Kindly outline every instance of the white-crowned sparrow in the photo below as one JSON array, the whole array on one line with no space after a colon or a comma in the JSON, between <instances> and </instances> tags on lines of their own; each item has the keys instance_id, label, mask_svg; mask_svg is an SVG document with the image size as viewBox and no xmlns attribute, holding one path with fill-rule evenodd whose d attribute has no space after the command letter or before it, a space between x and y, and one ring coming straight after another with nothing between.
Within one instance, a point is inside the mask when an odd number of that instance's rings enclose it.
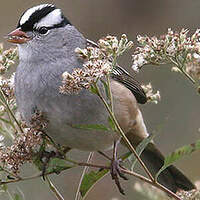
<instances>
[{"instance_id":1,"label":"white-crowned sparrow","mask_svg":"<svg viewBox=\"0 0 200 200\"><path fill-rule=\"evenodd\" d=\"M72 125L81 124L101 124L108 125L108 113L97 96L92 94L86 90L82 90L79 94L69 95L59 93L59 87L62 82L61 74L66 71L72 72L74 68L82 68L82 63L77 57L74 51L78 47L85 48L87 41L83 36L67 19L62 13L61 10L50 4L43 4L29 9L23 13L20 19L16 30L15 30L8 35L8 41L14 43L18 43L19 55L19 65L16 72L15 79L15 91L18 108L21 114L26 121L30 120L35 110L39 110L46 114L49 121L47 132L57 143L66 145L71 148L76 148L81 150L94 151L105 150L111 148L114 140L119 139L116 133L112 134L106 131L86 130L73 128ZM141 87L127 72L118 67L115 72L111 76L111 88L113 96L114 106L114 113L120 125L130 140L134 147L148 135L141 113L136 102L142 103L146 103L146 97ZM190 190L196 187L179 171L172 165L162 172L158 181L171 190L175 192L179 189ZM163 164L164 157L151 142L141 155L141 157L153 175L158 171Z\"/></svg>"}]
</instances>

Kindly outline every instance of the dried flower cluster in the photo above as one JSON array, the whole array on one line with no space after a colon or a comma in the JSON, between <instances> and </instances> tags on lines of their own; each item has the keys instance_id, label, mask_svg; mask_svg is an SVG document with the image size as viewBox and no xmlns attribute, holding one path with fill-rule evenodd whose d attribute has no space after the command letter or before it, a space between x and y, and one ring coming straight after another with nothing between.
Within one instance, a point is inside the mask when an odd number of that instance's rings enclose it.
<instances>
[{"instance_id":1,"label":"dried flower cluster","mask_svg":"<svg viewBox=\"0 0 200 200\"><path fill-rule=\"evenodd\" d=\"M0 43L0 74L4 74L10 67L12 65L13 65L18 57L18 53L17 48L11 48L7 50L5 50L3 49L3 45L4 44Z\"/></svg>"},{"instance_id":2,"label":"dried flower cluster","mask_svg":"<svg viewBox=\"0 0 200 200\"><path fill-rule=\"evenodd\" d=\"M99 46L101 50L107 57L111 57L111 58L120 56L121 55L127 50L133 47L133 43L132 41L128 41L127 37L124 33L118 41L117 37L113 36L108 36L99 40L98 43Z\"/></svg>"},{"instance_id":3,"label":"dried flower cluster","mask_svg":"<svg viewBox=\"0 0 200 200\"><path fill-rule=\"evenodd\" d=\"M143 65L148 64L160 65L165 64L172 64L180 71L184 72L186 71L192 75L199 77L199 67L189 65L194 61L198 62L200 54L200 29L197 29L195 33L190 37L188 35L188 30L183 29L179 32L175 32L168 28L168 34L164 35L159 38L155 37L142 36L138 35L137 40L139 43L140 47L137 47L135 52L133 56L133 63L132 68L137 72Z\"/></svg>"},{"instance_id":4,"label":"dried flower cluster","mask_svg":"<svg viewBox=\"0 0 200 200\"><path fill-rule=\"evenodd\" d=\"M38 131L44 131L45 129L46 127L47 129L48 122L49 122L45 116L44 113L40 112L42 111L36 110L32 116L32 118L31 118L29 127L30 127L35 130ZM26 129L26 127L27 126L25 122L25 127L23 124L22 127L23 125Z\"/></svg>"},{"instance_id":5,"label":"dried flower cluster","mask_svg":"<svg viewBox=\"0 0 200 200\"><path fill-rule=\"evenodd\" d=\"M11 79L6 78L2 76L0 76L0 86L4 94L8 100L14 99L15 98L14 95L14 78L15 74L13 73L11 77L9 78Z\"/></svg>"},{"instance_id":6,"label":"dried flower cluster","mask_svg":"<svg viewBox=\"0 0 200 200\"><path fill-rule=\"evenodd\" d=\"M1 134L0 140L1 144L0 151L0 167L17 175L21 166L22 165L27 162L31 162L33 159L33 154L36 153L37 148L41 144L42 140L41 135L41 131L46 127L47 123L43 116L40 112L36 112L33 116L30 124L28 126L25 122L21 122L21 127L24 132L20 131L14 134L17 129L13 129L14 124L8 116L10 115L7 105L12 112L16 107L14 92L14 73L10 79L3 76L5 72L9 70L11 65L13 64L17 58L17 49L11 49L3 51L3 45L0 45L0 85L1 95L0 93L1 98L0 102L1 104L0 108L0 112L2 119L0 122L2 130L5 129L4 131L9 134L15 136L12 146L6 146L3 142L5 137Z\"/></svg>"},{"instance_id":7,"label":"dried flower cluster","mask_svg":"<svg viewBox=\"0 0 200 200\"><path fill-rule=\"evenodd\" d=\"M5 95L4 96L8 102L8 103L10 106L11 110L15 108L16 108L16 104L14 94L14 72L9 79L8 77L4 76L5 72L9 70L11 65L13 65L17 59L18 57L17 48L11 48L7 50L4 50L3 48L3 44L0 44L0 81L1 95ZM2 109L0 109L1 114L2 113L6 111L5 108L5 104L1 105ZM3 103L2 100L1 103Z\"/></svg>"},{"instance_id":8,"label":"dried flower cluster","mask_svg":"<svg viewBox=\"0 0 200 200\"><path fill-rule=\"evenodd\" d=\"M161 98L160 93L158 90L156 93L153 93L153 89L151 83L150 83L146 85L142 85L142 87L144 91L146 94L148 101L156 104L158 103L158 100L159 102Z\"/></svg>"},{"instance_id":9,"label":"dried flower cluster","mask_svg":"<svg viewBox=\"0 0 200 200\"><path fill-rule=\"evenodd\" d=\"M200 191L194 189L190 191L182 191L184 190L177 192L177 194L181 199L188 200L199 200L200 198Z\"/></svg>"},{"instance_id":10,"label":"dried flower cluster","mask_svg":"<svg viewBox=\"0 0 200 200\"><path fill-rule=\"evenodd\" d=\"M186 72L191 75L194 79L199 79L200 81L200 54L194 53L192 58L189 58L188 56L188 60L189 60L186 66Z\"/></svg>"},{"instance_id":11,"label":"dried flower cluster","mask_svg":"<svg viewBox=\"0 0 200 200\"><path fill-rule=\"evenodd\" d=\"M153 186L150 185L146 183L142 183L136 182L134 185L134 189L139 193L146 197L145 199L154 200L168 200L173 199L175 198L170 198L170 197L166 195L167 194L158 189ZM200 192L197 190L194 189L190 191L185 191L181 190L177 192L177 194L181 199L186 200L199 200L200 198Z\"/></svg>"},{"instance_id":12,"label":"dried flower cluster","mask_svg":"<svg viewBox=\"0 0 200 200\"><path fill-rule=\"evenodd\" d=\"M97 49L97 48L89 47L88 48L84 50L84 56L89 54L90 52L93 58L88 61L84 64L83 63L83 68L76 68L70 75L68 72L64 72L62 76L63 78L63 82L62 80L63 85L60 88L60 92L65 94L68 93L79 93L80 90L84 88L89 89L91 85L95 83L102 77L110 73L112 65L110 61L107 59L100 59L98 58L102 56L100 50ZM99 57L95 53L100 54Z\"/></svg>"},{"instance_id":13,"label":"dried flower cluster","mask_svg":"<svg viewBox=\"0 0 200 200\"><path fill-rule=\"evenodd\" d=\"M108 36L98 41L98 45L96 45L100 47L92 47L90 46L83 49L78 48L75 50L79 57L83 59L84 61L83 68L76 68L71 74L67 72L63 72L63 84L60 88L60 92L65 94L68 93L79 93L80 90L84 88L89 89L91 85L95 83L100 79L105 76L112 72L113 64L113 60L114 60L126 50L132 47L132 42L128 42L126 35L122 35L122 37L119 41L116 37L112 36Z\"/></svg>"},{"instance_id":14,"label":"dried flower cluster","mask_svg":"<svg viewBox=\"0 0 200 200\"><path fill-rule=\"evenodd\" d=\"M29 125L26 124L28 123L22 122L22 124L23 132L18 132L16 136L12 145L8 147L1 147L0 152L0 161L3 165L4 170L6 167L10 172L11 170L14 174L18 174L21 166L22 165L27 162L32 162L34 153L37 153L38 148L42 143L42 139L41 135L43 131L46 127L48 123L48 122L44 117L44 116L40 111L36 111L34 115L32 117L31 121Z\"/></svg>"},{"instance_id":15,"label":"dried flower cluster","mask_svg":"<svg viewBox=\"0 0 200 200\"><path fill-rule=\"evenodd\" d=\"M7 170L11 171L15 174L19 173L19 169L24 163L32 161L33 157L33 153L35 148L39 145L41 144L41 138L37 131L33 129L29 128L25 128L23 133L18 133L18 134L15 139L13 144L11 146L7 147L1 147L0 154L0 162L3 168L7 168Z\"/></svg>"}]
</instances>

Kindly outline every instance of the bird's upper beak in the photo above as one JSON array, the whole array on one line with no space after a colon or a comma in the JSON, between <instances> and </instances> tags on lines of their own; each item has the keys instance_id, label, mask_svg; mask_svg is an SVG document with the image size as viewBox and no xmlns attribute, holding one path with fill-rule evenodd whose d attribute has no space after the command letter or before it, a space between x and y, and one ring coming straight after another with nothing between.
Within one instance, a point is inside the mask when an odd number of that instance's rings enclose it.
<instances>
[{"instance_id":1,"label":"bird's upper beak","mask_svg":"<svg viewBox=\"0 0 200 200\"><path fill-rule=\"evenodd\" d=\"M21 30L21 28L17 28L17 29L13 31L7 35L7 41L12 43L21 44L28 42L31 38L29 36L28 37L26 33Z\"/></svg>"}]
</instances>

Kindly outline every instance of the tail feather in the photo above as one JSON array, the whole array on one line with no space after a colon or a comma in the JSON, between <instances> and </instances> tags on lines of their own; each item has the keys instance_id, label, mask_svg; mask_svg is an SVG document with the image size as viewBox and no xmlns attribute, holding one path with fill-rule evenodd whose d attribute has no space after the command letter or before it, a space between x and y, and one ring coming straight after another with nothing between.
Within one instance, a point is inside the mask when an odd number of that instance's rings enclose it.
<instances>
[{"instance_id":1,"label":"tail feather","mask_svg":"<svg viewBox=\"0 0 200 200\"><path fill-rule=\"evenodd\" d=\"M188 191L196 188L194 184L178 169L175 166L171 165L163 171L161 173L158 178L158 182L163 185L167 188L175 193L179 190L183 190ZM157 149L154 143L149 143L141 155L141 158L147 167L150 172L153 176L154 177L163 165L164 163L164 157L161 152ZM127 134L127 136L132 145L135 147L141 142L141 137L138 136L130 133L131 134ZM123 140L121 144L124 144Z\"/></svg>"},{"instance_id":2,"label":"tail feather","mask_svg":"<svg viewBox=\"0 0 200 200\"><path fill-rule=\"evenodd\" d=\"M175 167L176 166L171 165L162 172L161 173L158 178L158 182L165 186L166 187L170 190L176 193L179 189L187 191L191 190L196 188L194 184L179 170ZM141 157L143 161L154 177L156 174L163 165L164 163L164 157L161 153L155 146L153 143L150 143L141 155Z\"/></svg>"}]
</instances>

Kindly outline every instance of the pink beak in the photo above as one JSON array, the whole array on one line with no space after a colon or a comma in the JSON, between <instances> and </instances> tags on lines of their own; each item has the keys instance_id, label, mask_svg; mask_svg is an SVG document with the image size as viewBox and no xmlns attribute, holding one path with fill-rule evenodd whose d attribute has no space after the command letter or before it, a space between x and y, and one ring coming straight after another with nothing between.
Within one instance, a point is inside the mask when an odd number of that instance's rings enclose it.
<instances>
[{"instance_id":1,"label":"pink beak","mask_svg":"<svg viewBox=\"0 0 200 200\"><path fill-rule=\"evenodd\" d=\"M12 43L21 44L25 43L31 39L32 38L28 37L26 33L24 32L19 28L15 30L8 34L7 39L7 41Z\"/></svg>"}]
</instances>

